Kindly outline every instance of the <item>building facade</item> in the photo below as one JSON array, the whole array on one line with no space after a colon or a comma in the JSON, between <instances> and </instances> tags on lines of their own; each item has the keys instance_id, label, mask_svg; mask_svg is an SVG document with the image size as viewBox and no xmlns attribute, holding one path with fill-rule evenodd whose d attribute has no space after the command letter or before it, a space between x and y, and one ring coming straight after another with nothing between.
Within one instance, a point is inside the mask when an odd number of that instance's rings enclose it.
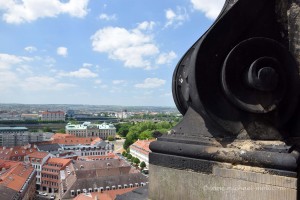
<instances>
[{"instance_id":1,"label":"building facade","mask_svg":"<svg viewBox=\"0 0 300 200\"><path fill-rule=\"evenodd\" d=\"M66 174L64 169L68 168L72 160L71 159L55 158L49 158L46 162L42 167L41 178L42 181L41 186L42 190L46 191L50 193L57 192L61 191L62 187L62 181L65 180Z\"/></svg>"},{"instance_id":2,"label":"building facade","mask_svg":"<svg viewBox=\"0 0 300 200\"><path fill-rule=\"evenodd\" d=\"M41 120L44 121L65 121L65 113L62 111L44 111L46 112L42 112L41 115Z\"/></svg>"},{"instance_id":3,"label":"building facade","mask_svg":"<svg viewBox=\"0 0 300 200\"><path fill-rule=\"evenodd\" d=\"M155 140L137 140L136 142L131 145L130 146L130 154L134 157L138 158L140 161L140 162L144 161L146 163L146 167L150 166L149 165L149 153L152 151L149 148L150 143Z\"/></svg>"},{"instance_id":4,"label":"building facade","mask_svg":"<svg viewBox=\"0 0 300 200\"><path fill-rule=\"evenodd\" d=\"M52 157L54 156L47 152L34 152L34 153L27 155L24 160L26 163L30 163L32 166L36 171L36 188L39 190L41 187L41 177L42 167L47 160Z\"/></svg>"},{"instance_id":5,"label":"building facade","mask_svg":"<svg viewBox=\"0 0 300 200\"><path fill-rule=\"evenodd\" d=\"M20 146L28 144L29 138L29 133L27 128L25 127L0 127L0 146L4 146L8 147L15 146Z\"/></svg>"},{"instance_id":6,"label":"building facade","mask_svg":"<svg viewBox=\"0 0 300 200\"><path fill-rule=\"evenodd\" d=\"M76 135L74 136L81 137L99 137L103 139L107 139L110 136L115 137L116 133L116 129L114 125L112 124L103 123L101 124L92 124L89 122L84 122L84 123L80 125L76 125L68 123L65 128L67 134Z\"/></svg>"},{"instance_id":7,"label":"building facade","mask_svg":"<svg viewBox=\"0 0 300 200\"><path fill-rule=\"evenodd\" d=\"M12 147L15 146L21 146L26 145L30 143L42 142L43 141L48 141L50 140L53 133L45 133L39 132L41 133L33 132L29 132L27 127L0 127L0 146Z\"/></svg>"}]
</instances>

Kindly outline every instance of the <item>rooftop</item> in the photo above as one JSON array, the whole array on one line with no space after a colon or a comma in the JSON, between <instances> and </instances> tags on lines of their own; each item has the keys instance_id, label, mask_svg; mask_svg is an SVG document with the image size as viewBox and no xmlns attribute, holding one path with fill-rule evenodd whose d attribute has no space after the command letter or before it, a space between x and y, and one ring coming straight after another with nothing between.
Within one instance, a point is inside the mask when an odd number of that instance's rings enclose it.
<instances>
[{"instance_id":1,"label":"rooftop","mask_svg":"<svg viewBox=\"0 0 300 200\"><path fill-rule=\"evenodd\" d=\"M67 165L72 161L71 159L57 158L50 158L47 162L47 164L53 164L62 165L61 168L65 167Z\"/></svg>"},{"instance_id":2,"label":"rooftop","mask_svg":"<svg viewBox=\"0 0 300 200\"><path fill-rule=\"evenodd\" d=\"M129 188L114 190L105 191L101 192L96 192L85 194L83 193L74 198L73 200L95 200L96 196L98 200L113 200L115 199L117 195L121 195L125 193L129 192L137 188L135 187L133 188Z\"/></svg>"},{"instance_id":3,"label":"rooftop","mask_svg":"<svg viewBox=\"0 0 300 200\"><path fill-rule=\"evenodd\" d=\"M48 155L50 153L46 152L35 152L28 155L29 158L35 158L42 159Z\"/></svg>"},{"instance_id":4,"label":"rooftop","mask_svg":"<svg viewBox=\"0 0 300 200\"><path fill-rule=\"evenodd\" d=\"M6 161L0 160L0 168L1 166L3 172L0 176L0 185L4 186L19 192L22 188L26 181L30 176L34 170L34 168L29 165L26 165L20 162L8 161ZM7 171L3 171L4 168Z\"/></svg>"},{"instance_id":5,"label":"rooftop","mask_svg":"<svg viewBox=\"0 0 300 200\"><path fill-rule=\"evenodd\" d=\"M147 152L151 152L151 150L149 148L150 143L153 141L155 141L155 139L151 140L138 140L130 146L130 148L135 147L139 149L143 150Z\"/></svg>"}]
</instances>

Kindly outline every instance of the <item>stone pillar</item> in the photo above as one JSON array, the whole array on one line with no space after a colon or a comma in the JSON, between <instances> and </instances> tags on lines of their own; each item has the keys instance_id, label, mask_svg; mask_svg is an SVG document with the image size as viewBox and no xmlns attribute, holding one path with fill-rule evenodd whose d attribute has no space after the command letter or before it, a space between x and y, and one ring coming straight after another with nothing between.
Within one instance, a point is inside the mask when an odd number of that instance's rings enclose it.
<instances>
[{"instance_id":1,"label":"stone pillar","mask_svg":"<svg viewBox=\"0 0 300 200\"><path fill-rule=\"evenodd\" d=\"M300 61L300 37L299 33L300 19L300 0L227 0L218 18L212 26L187 52L176 66L173 77L173 97L178 109L184 116L183 120L171 130L170 134L161 137L150 145L151 152L149 157L150 163L149 198L153 200L174 199L192 199L230 200L235 199L252 200L276 199L294 200L299 199L298 182L300 131L300 108L299 103L300 81L299 77Z\"/></svg>"}]
</instances>

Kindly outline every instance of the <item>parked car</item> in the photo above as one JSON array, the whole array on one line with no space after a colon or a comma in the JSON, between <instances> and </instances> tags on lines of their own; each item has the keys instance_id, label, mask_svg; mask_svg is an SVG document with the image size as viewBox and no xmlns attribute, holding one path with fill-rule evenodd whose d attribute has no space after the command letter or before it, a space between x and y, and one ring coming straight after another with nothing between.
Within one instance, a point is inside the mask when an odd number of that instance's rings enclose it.
<instances>
[{"instance_id":1,"label":"parked car","mask_svg":"<svg viewBox=\"0 0 300 200\"><path fill-rule=\"evenodd\" d=\"M56 196L53 194L50 196L50 199L55 199Z\"/></svg>"}]
</instances>

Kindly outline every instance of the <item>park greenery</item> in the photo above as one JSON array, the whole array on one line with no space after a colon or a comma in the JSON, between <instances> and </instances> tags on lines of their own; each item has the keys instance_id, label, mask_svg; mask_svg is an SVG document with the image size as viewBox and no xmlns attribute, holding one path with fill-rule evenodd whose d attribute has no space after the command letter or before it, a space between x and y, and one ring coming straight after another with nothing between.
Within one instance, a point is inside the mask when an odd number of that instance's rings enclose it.
<instances>
[{"instance_id":1,"label":"park greenery","mask_svg":"<svg viewBox=\"0 0 300 200\"><path fill-rule=\"evenodd\" d=\"M119 135L119 136L127 138L126 139L124 143L123 148L126 149L138 139L142 140L151 139L155 138L162 134L166 134L170 129L176 125L176 122L170 122L164 121L160 122L144 121L142 122L132 123L121 123L117 125L117 131Z\"/></svg>"}]
</instances>

